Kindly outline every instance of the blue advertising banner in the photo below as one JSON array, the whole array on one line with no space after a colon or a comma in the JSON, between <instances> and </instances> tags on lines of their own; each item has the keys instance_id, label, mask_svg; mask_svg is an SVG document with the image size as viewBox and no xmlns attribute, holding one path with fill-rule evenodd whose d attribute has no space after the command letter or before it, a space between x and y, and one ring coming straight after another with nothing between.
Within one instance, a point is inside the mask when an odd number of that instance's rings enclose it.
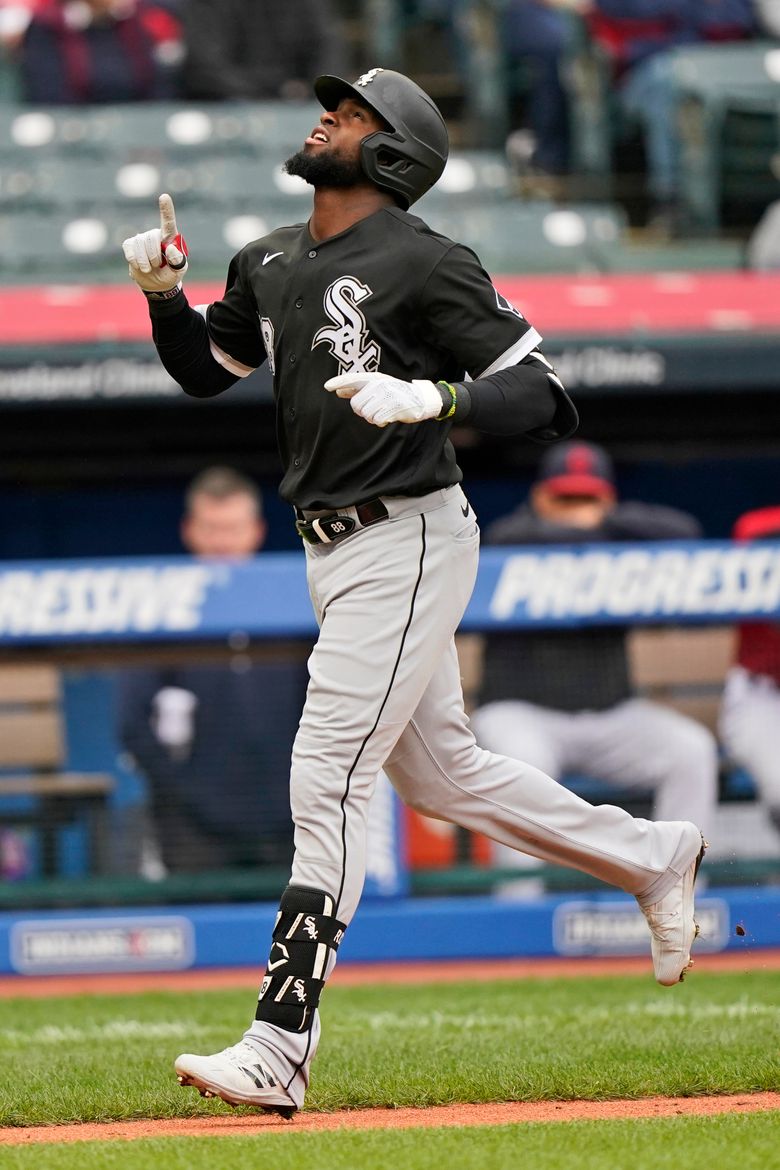
<instances>
[{"instance_id":1,"label":"blue advertising banner","mask_svg":"<svg viewBox=\"0 0 780 1170\"><path fill-rule=\"evenodd\" d=\"M650 938L647 924L632 897L595 891L590 896L550 895L528 902L487 897L388 899L365 902L345 935L339 963L547 957L645 956L650 971ZM153 971L248 965L260 969L278 908L269 902L227 905L147 908L118 914L111 910L0 913L0 975L41 975ZM726 951L754 957L760 949L780 946L780 891L769 888L724 887L710 890L697 900L697 917L703 929L694 951L706 970L706 955ZM742 935L733 928L740 923L752 924Z\"/></svg>"},{"instance_id":2,"label":"blue advertising banner","mask_svg":"<svg viewBox=\"0 0 780 1170\"><path fill-rule=\"evenodd\" d=\"M303 553L266 553L252 560L233 563L176 558L7 563L0 572L0 646L51 643L222 640L242 635L249 638L294 638L314 635L316 628L307 588ZM780 541L751 544L703 541L670 543L483 549L474 593L463 620L462 629L565 627L592 624L647 624L671 622L727 622L747 617L770 618L780 616Z\"/></svg>"}]
</instances>

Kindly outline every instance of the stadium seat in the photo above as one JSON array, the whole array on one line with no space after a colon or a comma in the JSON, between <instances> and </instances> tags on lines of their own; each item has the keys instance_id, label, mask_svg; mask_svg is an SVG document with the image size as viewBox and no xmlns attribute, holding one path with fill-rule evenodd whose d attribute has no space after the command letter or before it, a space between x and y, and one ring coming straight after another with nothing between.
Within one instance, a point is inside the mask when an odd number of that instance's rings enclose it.
<instances>
[{"instance_id":1,"label":"stadium seat","mask_svg":"<svg viewBox=\"0 0 780 1170\"><path fill-rule=\"evenodd\" d=\"M148 210L153 217L159 192L166 191L173 193L180 205L198 201L208 203L220 202L215 187L220 177L208 162L122 161L116 159L70 158L58 156L38 159L27 169L32 181L28 191L28 205L66 210L84 209L105 210L114 207L132 206ZM0 202L9 203L11 199L2 197L4 167L0 163ZM12 170L9 166L9 196L21 180L17 174L15 184L11 183Z\"/></svg>"},{"instance_id":2,"label":"stadium seat","mask_svg":"<svg viewBox=\"0 0 780 1170\"><path fill-rule=\"evenodd\" d=\"M770 170L770 160L777 151L777 113L780 94L780 44L773 42L755 42L744 44L696 46L674 51L674 70L680 103L681 171L681 193L688 213L695 225L703 230L715 230L720 226L722 201L725 189L765 206L776 195L777 181Z\"/></svg>"},{"instance_id":3,"label":"stadium seat","mask_svg":"<svg viewBox=\"0 0 780 1170\"><path fill-rule=\"evenodd\" d=\"M114 153L142 157L157 148L181 155L200 157L205 153L229 154L234 153L267 154L289 153L300 146L321 113L320 107L313 103L286 104L273 102L194 105L171 104L120 106L113 108L111 148Z\"/></svg>"},{"instance_id":4,"label":"stadium seat","mask_svg":"<svg viewBox=\"0 0 780 1170\"><path fill-rule=\"evenodd\" d=\"M34 199L38 180L35 166L30 164L25 158L18 159L0 159L0 208L19 207L25 207Z\"/></svg>"},{"instance_id":5,"label":"stadium seat","mask_svg":"<svg viewBox=\"0 0 780 1170\"><path fill-rule=\"evenodd\" d=\"M619 247L625 224L625 217L621 210L609 205L571 205L565 207L546 202L530 202L508 199L504 202L461 208L455 203L432 205L426 217L432 227L474 249L487 269L496 273L591 272L609 269L611 253Z\"/></svg>"},{"instance_id":6,"label":"stadium seat","mask_svg":"<svg viewBox=\"0 0 780 1170\"><path fill-rule=\"evenodd\" d=\"M59 279L72 275L93 274L111 264L116 267L120 255L121 240L137 229L130 223L121 224L104 216L20 211L0 214L0 249L3 255L4 276L14 279Z\"/></svg>"},{"instance_id":7,"label":"stadium seat","mask_svg":"<svg viewBox=\"0 0 780 1170\"><path fill-rule=\"evenodd\" d=\"M10 105L0 107L0 159L24 157L31 159L40 154L48 156L66 152L70 154L100 154L110 150L114 107L108 106L78 107L25 107Z\"/></svg>"},{"instance_id":8,"label":"stadium seat","mask_svg":"<svg viewBox=\"0 0 780 1170\"><path fill-rule=\"evenodd\" d=\"M283 169L283 163L290 154L278 153L260 157L212 156L203 160L192 195L193 199L205 204L226 205L250 205L254 202L270 201L279 204L311 204L312 188L302 179L286 174Z\"/></svg>"},{"instance_id":9,"label":"stadium seat","mask_svg":"<svg viewBox=\"0 0 780 1170\"><path fill-rule=\"evenodd\" d=\"M83 107L46 107L24 108L12 105L0 108L0 159L21 149L25 152L68 153L117 157L129 160L141 158L199 158L210 152L286 155L299 147L322 111L316 103L292 103L258 102L196 106L177 103L147 103Z\"/></svg>"},{"instance_id":10,"label":"stadium seat","mask_svg":"<svg viewBox=\"0 0 780 1170\"><path fill-rule=\"evenodd\" d=\"M152 209L160 191L170 191L178 206L239 207L243 209L270 201L281 213L283 222L289 222L291 206L311 201L311 187L302 180L284 173L285 151L237 155L213 145L186 158L168 158L165 150L156 157L122 157L112 152L100 157L73 152L30 151L19 145L13 154L0 159L0 207L81 209L99 211L114 207L134 206ZM440 190L426 197L425 208L438 202L479 203L507 197L507 168L502 156L488 152L454 153L444 173Z\"/></svg>"},{"instance_id":11,"label":"stadium seat","mask_svg":"<svg viewBox=\"0 0 780 1170\"><path fill-rule=\"evenodd\" d=\"M560 208L549 204L535 205L509 200L488 206L461 208L444 204L428 217L431 226L473 247L488 270L495 272L590 272L608 269L610 252L618 246L623 225L619 214L613 208L583 207ZM121 241L143 227L137 208L98 203L91 207L48 210L3 210L0 214L0 241L6 278L77 275L84 273L116 273ZM272 197L254 196L219 207L189 206L182 224L200 276L223 276L226 263L244 244L279 226L304 222L308 215L309 203L280 193Z\"/></svg>"},{"instance_id":12,"label":"stadium seat","mask_svg":"<svg viewBox=\"0 0 780 1170\"><path fill-rule=\"evenodd\" d=\"M746 250L746 257L749 268L758 271L780 271L780 198L767 208L749 239Z\"/></svg>"},{"instance_id":13,"label":"stadium seat","mask_svg":"<svg viewBox=\"0 0 780 1170\"><path fill-rule=\"evenodd\" d=\"M476 151L453 150L439 182L415 206L414 211L426 219L429 208L439 203L478 204L490 200L499 200L507 198L511 191L511 178L505 155L501 152L488 150Z\"/></svg>"}]
</instances>

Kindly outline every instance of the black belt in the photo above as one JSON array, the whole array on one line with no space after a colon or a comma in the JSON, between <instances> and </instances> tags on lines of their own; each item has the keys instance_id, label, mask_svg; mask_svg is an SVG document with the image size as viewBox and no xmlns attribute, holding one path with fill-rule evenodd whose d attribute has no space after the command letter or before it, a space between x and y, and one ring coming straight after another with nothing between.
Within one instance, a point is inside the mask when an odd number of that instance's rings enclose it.
<instances>
[{"instance_id":1,"label":"black belt","mask_svg":"<svg viewBox=\"0 0 780 1170\"><path fill-rule=\"evenodd\" d=\"M340 540L354 531L357 526L366 527L388 519L389 513L381 499L376 498L357 505L354 509L357 519L344 514L334 513L308 520L303 519L300 513L296 523L296 528L301 537L310 543L317 544L322 543L327 544Z\"/></svg>"}]
</instances>

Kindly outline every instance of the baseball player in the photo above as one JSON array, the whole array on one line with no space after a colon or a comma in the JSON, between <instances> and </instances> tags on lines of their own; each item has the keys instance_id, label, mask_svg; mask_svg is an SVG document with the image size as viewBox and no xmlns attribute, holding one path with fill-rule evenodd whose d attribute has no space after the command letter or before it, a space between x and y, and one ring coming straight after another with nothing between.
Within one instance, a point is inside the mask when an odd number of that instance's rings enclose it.
<instances>
[{"instance_id":1,"label":"baseball player","mask_svg":"<svg viewBox=\"0 0 780 1170\"><path fill-rule=\"evenodd\" d=\"M575 430L577 413L539 346L540 335L494 287L474 253L434 232L407 209L440 178L448 155L447 130L436 105L414 82L395 71L373 68L351 83L333 76L318 77L313 88L325 112L286 169L311 183L315 200L309 222L280 228L240 250L230 264L224 297L201 311L189 307L181 282L188 262L170 196L160 197L161 226L124 241L130 275L147 295L155 344L165 366L187 393L203 398L220 393L267 360L273 373L283 477L280 486L304 543L311 597L321 630L309 662L310 683L292 755L290 784L296 846L290 882L282 896L254 1021L239 1043L213 1056L182 1055L174 1062L180 1081L233 1104L249 1104L289 1116L302 1105L320 1033L318 1001L360 897L364 877L367 810L377 775L383 766L403 800L426 814L481 832L547 862L575 867L635 895L650 925L655 976L664 985L676 984L689 965L694 924L693 885L705 846L698 828L688 821L642 821L613 806L591 807L536 768L479 749L465 718L454 636L475 582L480 534L448 436L453 423L464 421L485 432L525 435L546 443Z\"/></svg>"}]
</instances>

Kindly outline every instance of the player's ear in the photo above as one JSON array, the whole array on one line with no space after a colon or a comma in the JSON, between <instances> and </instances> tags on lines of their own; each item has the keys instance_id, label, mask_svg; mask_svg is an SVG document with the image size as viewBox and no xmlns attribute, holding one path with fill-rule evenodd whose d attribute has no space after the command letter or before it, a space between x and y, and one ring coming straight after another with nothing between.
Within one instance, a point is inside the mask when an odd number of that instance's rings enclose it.
<instances>
[{"instance_id":1,"label":"player's ear","mask_svg":"<svg viewBox=\"0 0 780 1170\"><path fill-rule=\"evenodd\" d=\"M255 546L258 552L264 545L267 537L268 527L267 522L264 517L258 517L256 520L256 539Z\"/></svg>"}]
</instances>

